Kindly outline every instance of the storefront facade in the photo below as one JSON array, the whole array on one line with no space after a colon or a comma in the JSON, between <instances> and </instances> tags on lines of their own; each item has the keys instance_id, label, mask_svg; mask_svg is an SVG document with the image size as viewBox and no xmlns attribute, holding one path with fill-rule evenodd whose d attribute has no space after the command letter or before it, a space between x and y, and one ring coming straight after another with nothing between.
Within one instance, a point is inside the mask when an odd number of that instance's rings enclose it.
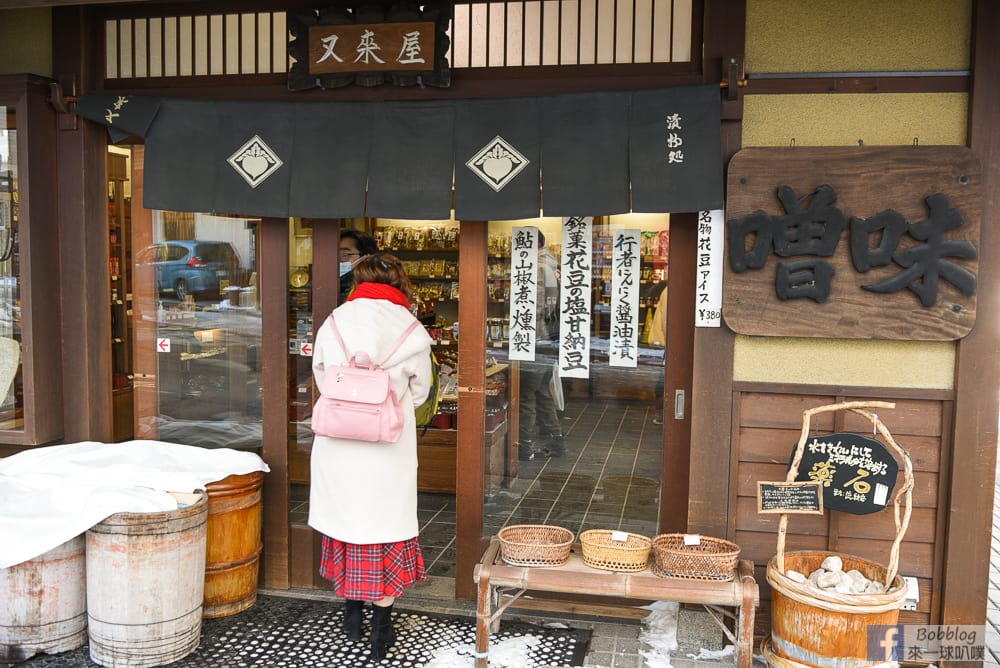
<instances>
[{"instance_id":1,"label":"storefront facade","mask_svg":"<svg viewBox=\"0 0 1000 668\"><path fill-rule=\"evenodd\" d=\"M457 596L473 596L472 570L487 538L506 522L573 522L575 530L609 523L645 534L686 531L734 539L758 568L758 582L774 549L774 524L752 509L756 480L780 480L805 407L864 397L897 402L897 411L881 416L916 462L915 517L902 548L901 573L919 578L921 597L909 620L976 624L984 620L997 417L997 291L992 259L996 257L997 135L988 122L997 92L998 51L984 36L1000 19L987 2L893 3L889 30L863 2L848 11L831 2L799 9L763 2L693 2L688 25L689 54L645 64L589 65L579 50L574 65L536 65L453 68L450 87L352 86L291 92L282 71L257 67L253 75L201 74L193 45L190 76L111 76L140 72L135 56L108 59L108 23L177 16L168 6L72 7L2 12L52 50L13 49L31 75L5 78L2 103L16 110L17 135L31 161L18 164L21 263L22 423L2 436L3 454L46 443L115 439L120 434L214 446L257 448L272 468L265 480L263 586L317 587L315 534L302 521L300 504L308 477L309 434L300 424L311 400L308 355L311 332L337 303L339 229L366 229L407 262L432 318L439 358L457 371L438 427L423 434L420 487L455 526L435 556L451 566ZM981 167L974 323L953 335L833 336L750 330L724 310L721 326L698 326L698 207L624 216L613 207L493 220L329 209L305 216L270 210L240 211L211 200L217 188L198 188L199 161L152 161L154 138L131 137L108 160L106 127L57 110L45 98L106 94L158 97L204 105L231 100L346 103L492 100L719 85L717 129L728 208L742 176L742 147L969 146ZM590 376L563 378L562 428L575 468L558 458L518 459L529 363L510 357L511 246L524 230L536 227L565 258L575 215L586 220L590 259L612 261L616 233L636 229L643 288L669 280L664 350L646 328L660 293L638 295L643 327L636 366L616 366L599 343L611 341L612 290L593 290ZM871 518L828 516L792 525L789 547L836 549L882 561L892 522L885 511ZM226 279L206 309L193 276L166 275L169 241L211 241L240 259L238 268L198 251ZM143 206L143 190L170 169L194 179L188 206ZM271 11L224 3L182 10L223 26ZM611 415L625 435L598 451L610 428L593 416ZM132 291L114 292L108 309L107 286L131 270ZM558 514L582 501L602 504L591 514ZM108 197L120 224L109 248ZM632 211L639 211L638 176L632 174ZM131 310L131 337L116 331ZM822 429L853 430L858 425L831 422ZM745 277L727 273L724 293ZM35 184L59 184L55 197ZM43 268L58 253L59 272ZM113 264L117 242L130 244ZM129 403L130 419L115 421ZM615 447L631 441L630 455Z\"/></svg>"}]
</instances>

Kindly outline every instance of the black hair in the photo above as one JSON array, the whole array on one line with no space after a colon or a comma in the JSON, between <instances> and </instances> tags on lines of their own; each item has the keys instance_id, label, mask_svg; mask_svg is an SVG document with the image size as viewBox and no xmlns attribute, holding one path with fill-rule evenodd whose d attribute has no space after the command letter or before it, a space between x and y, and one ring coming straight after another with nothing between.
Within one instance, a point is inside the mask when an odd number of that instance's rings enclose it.
<instances>
[{"instance_id":1,"label":"black hair","mask_svg":"<svg viewBox=\"0 0 1000 668\"><path fill-rule=\"evenodd\" d=\"M362 231L351 229L345 229L340 232L340 239L348 238L353 239L361 256L370 255L378 252L379 250L377 243L374 237Z\"/></svg>"}]
</instances>

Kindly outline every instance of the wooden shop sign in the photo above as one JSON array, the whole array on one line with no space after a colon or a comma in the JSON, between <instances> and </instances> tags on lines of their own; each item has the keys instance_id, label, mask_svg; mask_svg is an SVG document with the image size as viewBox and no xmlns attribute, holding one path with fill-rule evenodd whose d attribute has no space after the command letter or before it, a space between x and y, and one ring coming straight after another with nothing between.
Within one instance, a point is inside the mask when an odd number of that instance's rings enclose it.
<instances>
[{"instance_id":1,"label":"wooden shop sign","mask_svg":"<svg viewBox=\"0 0 1000 668\"><path fill-rule=\"evenodd\" d=\"M389 81L397 85L418 85L449 86L450 76L446 55L450 43L447 35L448 13L440 8L427 7L423 10L392 8L383 13L377 5L367 5L362 8L333 8L319 11L289 12L289 53L294 59L287 78L290 90L300 90L314 87L331 88L355 83L365 86L373 86Z\"/></svg>"},{"instance_id":2,"label":"wooden shop sign","mask_svg":"<svg viewBox=\"0 0 1000 668\"><path fill-rule=\"evenodd\" d=\"M758 514L823 514L823 496L821 491L822 483L817 481L811 482L770 482L758 481L757 497L758 509Z\"/></svg>"},{"instance_id":3,"label":"wooden shop sign","mask_svg":"<svg viewBox=\"0 0 1000 668\"><path fill-rule=\"evenodd\" d=\"M757 148L741 150L730 162L726 214L726 254L723 295L723 317L730 329L746 335L915 340L953 340L965 336L975 324L982 200L981 167L968 147L905 147Z\"/></svg>"},{"instance_id":4,"label":"wooden shop sign","mask_svg":"<svg viewBox=\"0 0 1000 668\"><path fill-rule=\"evenodd\" d=\"M891 452L880 441L855 433L835 433L826 435L810 437L805 445L795 481L819 484L823 490L823 507L859 515L869 514L883 510L891 499L890 495L896 483L899 467Z\"/></svg>"}]
</instances>

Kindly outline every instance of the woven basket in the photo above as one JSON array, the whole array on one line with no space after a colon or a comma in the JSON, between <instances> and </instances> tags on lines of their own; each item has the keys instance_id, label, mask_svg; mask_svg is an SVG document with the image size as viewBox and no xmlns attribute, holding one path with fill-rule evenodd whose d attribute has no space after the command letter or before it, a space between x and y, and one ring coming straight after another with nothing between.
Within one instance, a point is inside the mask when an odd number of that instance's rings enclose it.
<instances>
[{"instance_id":1,"label":"woven basket","mask_svg":"<svg viewBox=\"0 0 1000 668\"><path fill-rule=\"evenodd\" d=\"M614 532L607 530L589 530L580 535L584 563L589 566L603 570L619 572L633 572L642 571L647 568L652 541L647 537L632 533L621 532L628 536L624 542L611 539Z\"/></svg>"},{"instance_id":2,"label":"woven basket","mask_svg":"<svg viewBox=\"0 0 1000 668\"><path fill-rule=\"evenodd\" d=\"M547 567L564 565L568 560L574 537L573 532L561 527L546 525L513 525L502 528L498 533L502 561L513 566Z\"/></svg>"},{"instance_id":3,"label":"woven basket","mask_svg":"<svg viewBox=\"0 0 1000 668\"><path fill-rule=\"evenodd\" d=\"M699 545L685 545L684 534L660 534L653 539L654 563L652 569L657 576L719 581L728 581L734 578L736 566L741 548L734 543L713 537L701 536Z\"/></svg>"}]
</instances>

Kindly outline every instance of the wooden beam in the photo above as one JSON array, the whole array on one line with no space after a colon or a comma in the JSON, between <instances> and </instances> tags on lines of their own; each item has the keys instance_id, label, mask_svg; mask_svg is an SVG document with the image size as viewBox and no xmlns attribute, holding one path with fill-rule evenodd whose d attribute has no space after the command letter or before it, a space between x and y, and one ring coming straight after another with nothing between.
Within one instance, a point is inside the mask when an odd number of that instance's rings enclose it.
<instances>
[{"instance_id":1,"label":"wooden beam","mask_svg":"<svg viewBox=\"0 0 1000 668\"><path fill-rule=\"evenodd\" d=\"M977 322L971 333L959 342L956 371L956 403L948 523L943 584L942 624L985 624L990 565L991 544L998 434L998 409L997 380L1000 376L1000 133L996 125L996 111L1000 104L1000 43L993 34L1000 23L1000 4L989 0L977 0L973 7L973 76L969 110L969 145L981 159L983 170L983 201L977 303Z\"/></svg>"},{"instance_id":2,"label":"wooden beam","mask_svg":"<svg viewBox=\"0 0 1000 668\"><path fill-rule=\"evenodd\" d=\"M699 328L695 329L692 391L689 399L692 418L691 426L688 531L723 537L727 533L730 484L731 439L734 333L723 324L720 328ZM706 0L704 24L705 82L720 78L725 57L744 54L746 13L746 0ZM724 102L722 127L723 159L725 165L741 147L742 117L742 95L734 102Z\"/></svg>"}]
</instances>

